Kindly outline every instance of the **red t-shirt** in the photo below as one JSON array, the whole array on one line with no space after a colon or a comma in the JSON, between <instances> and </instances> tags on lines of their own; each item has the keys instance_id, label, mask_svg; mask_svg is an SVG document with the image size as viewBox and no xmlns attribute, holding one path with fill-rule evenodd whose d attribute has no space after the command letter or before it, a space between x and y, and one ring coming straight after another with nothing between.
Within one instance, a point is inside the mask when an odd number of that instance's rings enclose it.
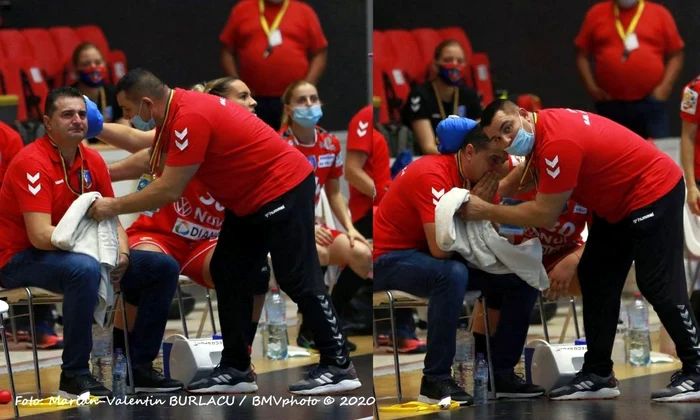
<instances>
[{"instance_id":1,"label":"red t-shirt","mask_svg":"<svg viewBox=\"0 0 700 420\"><path fill-rule=\"evenodd\" d=\"M681 112L681 119L698 126L695 139L695 152L694 163L696 180L700 173L700 110L698 110L698 98L700 94L700 74L698 76L684 87L680 110Z\"/></svg>"},{"instance_id":2,"label":"red t-shirt","mask_svg":"<svg viewBox=\"0 0 700 420\"><path fill-rule=\"evenodd\" d=\"M624 127L598 115L572 109L550 109L539 112L535 129L536 140L532 165L537 171L539 193L552 194L573 190L571 198L612 223L618 222L632 211L651 204L669 192L678 182L682 176L682 170L670 157L650 143Z\"/></svg>"},{"instance_id":3,"label":"red t-shirt","mask_svg":"<svg viewBox=\"0 0 700 420\"><path fill-rule=\"evenodd\" d=\"M256 116L240 105L212 95L187 90L175 89L167 120L162 128L157 129L156 138L163 131L164 152L168 152L166 166L187 166L200 164L196 177L208 192L222 205L240 217L253 214L263 206L299 185L313 170L304 156L293 147L289 146L274 130Z\"/></svg>"},{"instance_id":4,"label":"red t-shirt","mask_svg":"<svg viewBox=\"0 0 700 420\"><path fill-rule=\"evenodd\" d=\"M358 151L367 154L367 160L362 168L374 182L376 190L376 195L375 199L362 193L351 185L349 189L350 193L349 206L353 223L365 216L372 208L380 203L388 188L391 181L390 159L388 147L385 139L379 131L374 129L373 122L373 107L369 105L360 110L353 118L348 126L347 151Z\"/></svg>"},{"instance_id":5,"label":"red t-shirt","mask_svg":"<svg viewBox=\"0 0 700 420\"><path fill-rule=\"evenodd\" d=\"M454 155L427 155L409 164L396 176L374 215L373 231L374 241L374 259L388 252L397 250L416 249L427 252L429 249L423 225L435 222L435 207L441 197L455 187L463 187Z\"/></svg>"},{"instance_id":6,"label":"red t-shirt","mask_svg":"<svg viewBox=\"0 0 700 420\"><path fill-rule=\"evenodd\" d=\"M0 186L2 183L9 165L12 160L19 152L23 146L23 142L21 137L18 132L17 132L0 120Z\"/></svg>"},{"instance_id":7,"label":"red t-shirt","mask_svg":"<svg viewBox=\"0 0 700 420\"><path fill-rule=\"evenodd\" d=\"M662 80L665 70L665 56L683 48L684 44L673 18L669 11L662 5L648 1L644 1L644 8L635 31L638 40L639 48L631 52L624 63L622 59L625 47L617 30L612 0L596 4L588 11L580 31L575 40L575 46L594 57L595 77L599 86L606 91L616 100L633 101L641 99L649 95ZM637 11L636 6L626 9L620 9L620 21L626 33Z\"/></svg>"},{"instance_id":8,"label":"red t-shirt","mask_svg":"<svg viewBox=\"0 0 700 420\"><path fill-rule=\"evenodd\" d=\"M263 56L268 46L268 39L261 24L258 0L242 0L232 8L229 18L219 38L222 43L237 55L236 63L239 75L248 85L255 97L281 97L288 85L297 80L304 79L308 72L310 55L327 47L328 43L315 12L308 4L295 0L291 1L280 23L279 29L281 33L282 43L274 48L267 58ZM264 14L270 28L283 5L266 1Z\"/></svg>"},{"instance_id":9,"label":"red t-shirt","mask_svg":"<svg viewBox=\"0 0 700 420\"><path fill-rule=\"evenodd\" d=\"M218 237L224 218L224 207L215 200L206 190L197 179L193 179L186 188L182 197L175 202L160 209L151 216L141 214L126 232L130 235L137 232L153 232L176 236L192 241L203 241Z\"/></svg>"},{"instance_id":10,"label":"red t-shirt","mask_svg":"<svg viewBox=\"0 0 700 420\"><path fill-rule=\"evenodd\" d=\"M310 145L301 144L297 140L289 126L283 126L280 131L281 136L285 140L292 146L297 148L308 160L314 168L314 172L316 185L315 196L315 203L318 204L321 190L329 179L339 179L343 174L343 160L341 154L341 149L339 140L334 136L322 128L317 126L315 132L316 138L314 144Z\"/></svg>"},{"instance_id":11,"label":"red t-shirt","mask_svg":"<svg viewBox=\"0 0 700 420\"><path fill-rule=\"evenodd\" d=\"M0 267L4 266L16 253L29 249L31 245L22 214L26 212L51 213L51 225L56 226L77 196L71 192L67 186L58 150L52 146L48 137L44 135L21 150L9 165L0 194L0 259ZM80 191L80 172L82 163L85 171L85 192L98 191L105 197L114 197L111 180L104 160L97 152L80 144L79 148L82 154L77 156L72 167L68 168L68 178L74 191Z\"/></svg>"}]
</instances>

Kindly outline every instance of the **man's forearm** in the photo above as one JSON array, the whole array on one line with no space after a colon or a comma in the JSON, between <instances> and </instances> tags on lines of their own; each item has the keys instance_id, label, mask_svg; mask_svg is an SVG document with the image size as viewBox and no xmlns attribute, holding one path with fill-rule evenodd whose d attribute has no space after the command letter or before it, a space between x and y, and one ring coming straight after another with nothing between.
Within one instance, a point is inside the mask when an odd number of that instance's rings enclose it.
<instances>
[{"instance_id":1,"label":"man's forearm","mask_svg":"<svg viewBox=\"0 0 700 420\"><path fill-rule=\"evenodd\" d=\"M479 219L486 220L497 223L514 225L526 228L528 227L551 228L556 222L556 217L552 218L551 214L546 209L542 209L535 201L529 201L513 206L487 204L483 213L479 215ZM466 202L463 206L469 206Z\"/></svg>"},{"instance_id":2,"label":"man's forearm","mask_svg":"<svg viewBox=\"0 0 700 420\"><path fill-rule=\"evenodd\" d=\"M681 148L681 163L685 176L686 188L696 185L695 172L695 140L684 133L681 136L680 144Z\"/></svg>"},{"instance_id":3,"label":"man's forearm","mask_svg":"<svg viewBox=\"0 0 700 420\"><path fill-rule=\"evenodd\" d=\"M670 57L666 65L666 66L663 78L660 84L667 87L670 90L673 86L682 70L683 66L684 58L684 53L682 50L676 52L672 55Z\"/></svg>"},{"instance_id":4,"label":"man's forearm","mask_svg":"<svg viewBox=\"0 0 700 420\"><path fill-rule=\"evenodd\" d=\"M117 214L127 214L158 209L177 200L181 194L175 191L169 186L162 182L162 179L156 179L143 190L123 196L117 199Z\"/></svg>"},{"instance_id":5,"label":"man's forearm","mask_svg":"<svg viewBox=\"0 0 700 420\"><path fill-rule=\"evenodd\" d=\"M305 79L315 85L317 84L326 68L327 60L327 50L325 49L313 55L310 61L309 65L309 69L307 75Z\"/></svg>"},{"instance_id":6,"label":"man's forearm","mask_svg":"<svg viewBox=\"0 0 700 420\"><path fill-rule=\"evenodd\" d=\"M224 73L228 76L234 77L238 77L238 74L235 60L232 50L231 52L227 46L222 46L221 53L220 52L221 63L224 70Z\"/></svg>"},{"instance_id":7,"label":"man's forearm","mask_svg":"<svg viewBox=\"0 0 700 420\"><path fill-rule=\"evenodd\" d=\"M130 249L128 236L125 231L123 227L119 223L118 229L119 247L119 251L120 253L124 253L128 255L130 255Z\"/></svg>"}]
</instances>

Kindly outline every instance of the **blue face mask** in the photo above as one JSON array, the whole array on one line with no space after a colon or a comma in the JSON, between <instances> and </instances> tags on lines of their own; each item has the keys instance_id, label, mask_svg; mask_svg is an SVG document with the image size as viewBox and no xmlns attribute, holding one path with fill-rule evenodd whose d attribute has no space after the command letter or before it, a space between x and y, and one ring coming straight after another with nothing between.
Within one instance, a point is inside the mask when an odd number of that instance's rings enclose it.
<instances>
[{"instance_id":1,"label":"blue face mask","mask_svg":"<svg viewBox=\"0 0 700 420\"><path fill-rule=\"evenodd\" d=\"M139 109L137 113L130 121L133 126L138 130L143 131L149 131L155 128L156 123L153 117L152 112L149 121L144 121L140 116L141 108L143 104L143 99L140 104Z\"/></svg>"},{"instance_id":2,"label":"blue face mask","mask_svg":"<svg viewBox=\"0 0 700 420\"><path fill-rule=\"evenodd\" d=\"M303 127L310 128L314 127L323 115L321 105L313 105L310 107L303 106L294 108L293 120Z\"/></svg>"},{"instance_id":3,"label":"blue face mask","mask_svg":"<svg viewBox=\"0 0 700 420\"><path fill-rule=\"evenodd\" d=\"M528 155L532 150L534 146L535 137L534 136L534 131L531 133L526 132L523 127L522 117L519 115L521 125L515 137L510 144L505 150L509 155L519 156L523 157Z\"/></svg>"}]
</instances>

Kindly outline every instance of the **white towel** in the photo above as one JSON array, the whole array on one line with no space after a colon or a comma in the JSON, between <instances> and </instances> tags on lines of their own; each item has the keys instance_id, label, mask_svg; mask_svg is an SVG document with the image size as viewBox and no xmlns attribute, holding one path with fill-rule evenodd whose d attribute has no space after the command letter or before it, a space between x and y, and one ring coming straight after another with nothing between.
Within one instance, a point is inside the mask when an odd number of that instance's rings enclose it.
<instances>
[{"instance_id":1,"label":"white towel","mask_svg":"<svg viewBox=\"0 0 700 420\"><path fill-rule=\"evenodd\" d=\"M444 251L454 251L460 254L472 265L486 272L494 274L502 274L513 273L536 289L543 290L549 288L549 282L546 271L542 263L542 247L539 239L535 238L518 245L510 244L507 239L499 235L491 223L487 221L471 221L465 223L463 219L455 214L462 204L469 201L469 190L454 188L440 199L435 210L436 236L438 247Z\"/></svg>"},{"instance_id":2,"label":"white towel","mask_svg":"<svg viewBox=\"0 0 700 420\"><path fill-rule=\"evenodd\" d=\"M51 238L52 244L58 248L67 251L84 254L95 258L102 266L100 283L98 290L98 301L94 315L96 322L103 327L107 307L112 306L114 301L113 290L110 279L110 273L117 266L119 255L118 249L119 243L116 217L111 219L99 222L87 216L87 212L92 202L101 197L100 192L91 192L80 195L71 205L56 227Z\"/></svg>"}]
</instances>

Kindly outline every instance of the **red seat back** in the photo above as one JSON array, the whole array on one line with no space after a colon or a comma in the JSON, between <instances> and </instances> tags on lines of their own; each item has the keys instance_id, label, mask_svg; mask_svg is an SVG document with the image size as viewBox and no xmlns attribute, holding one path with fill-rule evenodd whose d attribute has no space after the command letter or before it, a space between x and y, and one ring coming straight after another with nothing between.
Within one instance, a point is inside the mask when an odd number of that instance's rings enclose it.
<instances>
[{"instance_id":1,"label":"red seat back","mask_svg":"<svg viewBox=\"0 0 700 420\"><path fill-rule=\"evenodd\" d=\"M86 25L75 28L75 32L82 42L87 42L95 44L107 61L110 51L111 51L106 37L100 27L96 25Z\"/></svg>"},{"instance_id":2,"label":"red seat back","mask_svg":"<svg viewBox=\"0 0 700 420\"><path fill-rule=\"evenodd\" d=\"M73 70L72 57L75 50L82 42L72 27L63 27L55 27L48 29L53 41L56 49L62 62L63 68L63 77L62 84L74 84L77 80ZM59 86L55 81L53 86Z\"/></svg>"},{"instance_id":3,"label":"red seat back","mask_svg":"<svg viewBox=\"0 0 700 420\"><path fill-rule=\"evenodd\" d=\"M2 52L4 57L8 59L16 59L26 57L34 57L35 55L34 50L26 38L19 30L11 29L0 30L0 52Z\"/></svg>"},{"instance_id":4,"label":"red seat back","mask_svg":"<svg viewBox=\"0 0 700 420\"><path fill-rule=\"evenodd\" d=\"M123 51L119 50L114 50L109 53L109 55L107 59L109 67L109 71L112 79L112 83L115 84L126 74L127 70L127 60L125 55Z\"/></svg>"},{"instance_id":5,"label":"red seat back","mask_svg":"<svg viewBox=\"0 0 700 420\"><path fill-rule=\"evenodd\" d=\"M2 82L3 91L2 93L6 95L16 95L19 99L17 107L17 119L24 122L27 118L27 112L22 81L19 64L13 60L5 59L0 61L0 82Z\"/></svg>"},{"instance_id":6,"label":"red seat back","mask_svg":"<svg viewBox=\"0 0 700 420\"><path fill-rule=\"evenodd\" d=\"M429 68L434 59L435 48L439 45L442 39L437 31L431 28L420 28L412 30L412 34L418 46L420 52L421 62L424 68Z\"/></svg>"},{"instance_id":7,"label":"red seat back","mask_svg":"<svg viewBox=\"0 0 700 420\"><path fill-rule=\"evenodd\" d=\"M0 72L2 75L2 84L5 90L4 94L15 95L19 96L18 109L18 121L24 121L31 119L40 121L43 114L46 99L49 89L42 72L36 60L26 58L21 62L10 60L3 60L0 64Z\"/></svg>"},{"instance_id":8,"label":"red seat back","mask_svg":"<svg viewBox=\"0 0 700 420\"><path fill-rule=\"evenodd\" d=\"M476 89L482 95L484 107L494 100L494 96L493 85L490 70L490 62L488 56L483 53L474 53L472 59L471 67L473 71L473 75Z\"/></svg>"},{"instance_id":9,"label":"red seat back","mask_svg":"<svg viewBox=\"0 0 700 420\"><path fill-rule=\"evenodd\" d=\"M391 44L396 56L396 66L406 73L409 79L408 83L423 83L425 76L425 68L424 63L416 59L422 55L415 39L410 32L403 30L391 30L383 32Z\"/></svg>"},{"instance_id":10,"label":"red seat back","mask_svg":"<svg viewBox=\"0 0 700 420\"><path fill-rule=\"evenodd\" d=\"M34 55L38 64L44 71L48 78L54 80L62 75L64 64L60 55L55 46L51 36L46 29L36 28L22 30L23 34L34 51Z\"/></svg>"}]
</instances>

